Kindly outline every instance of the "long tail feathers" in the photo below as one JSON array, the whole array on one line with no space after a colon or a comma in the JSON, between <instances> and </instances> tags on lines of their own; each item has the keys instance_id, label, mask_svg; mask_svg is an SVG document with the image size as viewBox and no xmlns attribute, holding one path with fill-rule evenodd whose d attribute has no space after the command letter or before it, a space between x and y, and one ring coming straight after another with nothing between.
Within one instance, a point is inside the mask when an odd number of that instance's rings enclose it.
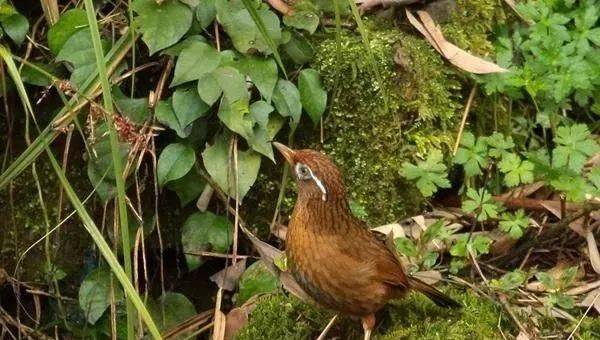
<instances>
[{"instance_id":1,"label":"long tail feathers","mask_svg":"<svg viewBox=\"0 0 600 340\"><path fill-rule=\"evenodd\" d=\"M441 307L448 308L460 308L463 306L461 304L446 295L430 285L420 280L413 277L409 277L409 281L410 287L424 294L430 299L437 305Z\"/></svg>"}]
</instances>

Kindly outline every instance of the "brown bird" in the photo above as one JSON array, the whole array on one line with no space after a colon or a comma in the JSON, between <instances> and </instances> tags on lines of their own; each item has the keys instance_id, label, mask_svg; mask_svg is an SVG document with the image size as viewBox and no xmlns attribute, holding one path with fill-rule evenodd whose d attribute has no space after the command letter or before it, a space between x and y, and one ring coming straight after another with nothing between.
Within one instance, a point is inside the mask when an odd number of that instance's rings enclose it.
<instances>
[{"instance_id":1,"label":"brown bird","mask_svg":"<svg viewBox=\"0 0 600 340\"><path fill-rule=\"evenodd\" d=\"M424 294L440 307L461 307L458 303L431 286L413 277L406 275L400 262L392 251L366 228L365 224L353 217L349 209L344 182L340 170L325 154L312 150L293 150L282 144L274 142L274 146L280 151L290 165L298 186L298 197L288 227L286 243L286 254L289 268L293 276L303 289L318 303L327 308L352 317L361 318L365 334L365 339L369 339L375 323L375 313L379 310L391 299L402 298L411 288Z\"/></svg>"}]
</instances>

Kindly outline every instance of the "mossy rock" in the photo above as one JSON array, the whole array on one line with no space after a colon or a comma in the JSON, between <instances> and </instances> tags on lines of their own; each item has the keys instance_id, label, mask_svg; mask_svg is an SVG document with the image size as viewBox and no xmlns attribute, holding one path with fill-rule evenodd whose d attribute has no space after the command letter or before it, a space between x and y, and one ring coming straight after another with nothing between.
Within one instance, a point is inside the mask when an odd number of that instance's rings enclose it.
<instances>
[{"instance_id":1,"label":"mossy rock","mask_svg":"<svg viewBox=\"0 0 600 340\"><path fill-rule=\"evenodd\" d=\"M365 18L365 26L369 39L369 45L379 76L376 75L361 35L356 29L342 29L338 46L335 29L327 29L310 37L316 55L310 66L319 71L330 98L323 125L324 141L320 142L320 129L304 118L297 131L296 146L320 149L328 153L341 168L345 176L351 201L366 212L367 222L372 225L384 224L413 215L422 209L426 202L414 185L399 175L402 162L414 160L415 155L425 155L433 148L449 151L453 146L465 99L475 82L472 76L459 70L443 59L439 54L405 19L402 14L390 20L371 16ZM493 52L490 35L494 24L504 20L502 0L455 0L456 9L442 28L447 39L476 55L487 56ZM245 203L262 219L250 218L249 222L264 236L268 234L262 227L270 222L278 194L282 166L263 163L260 177ZM472 116L491 117L489 102L483 102L481 93L474 102ZM293 205L293 192L289 189L281 211L285 217Z\"/></svg>"},{"instance_id":2,"label":"mossy rock","mask_svg":"<svg viewBox=\"0 0 600 340\"><path fill-rule=\"evenodd\" d=\"M516 331L502 312L500 307L486 299L473 294L451 290L450 295L465 306L459 310L451 310L439 308L422 295L413 293L403 300L394 301L382 312L377 314L379 320L373 335L374 339L469 339L497 339L502 337L498 330L499 321L503 331L512 334ZM288 297L282 294L276 294L263 299L250 315L248 323L237 336L237 340L262 339L306 339L318 336L333 314L311 305L306 304L292 297ZM362 329L358 321L341 317L329 333L329 337L339 337L343 339L362 339Z\"/></svg>"}]
</instances>

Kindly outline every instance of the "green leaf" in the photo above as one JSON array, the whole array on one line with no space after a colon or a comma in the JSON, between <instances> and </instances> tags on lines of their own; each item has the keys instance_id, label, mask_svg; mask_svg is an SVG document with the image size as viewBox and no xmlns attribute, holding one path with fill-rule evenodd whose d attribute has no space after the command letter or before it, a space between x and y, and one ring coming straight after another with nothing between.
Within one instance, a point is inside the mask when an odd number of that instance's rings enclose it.
<instances>
[{"instance_id":1,"label":"green leaf","mask_svg":"<svg viewBox=\"0 0 600 340\"><path fill-rule=\"evenodd\" d=\"M157 120L161 123L166 125L175 131L179 137L184 138L188 137L191 131L191 125L183 125L179 118L176 114L173 108L172 102L172 98L168 98L170 99L164 101L160 101L156 107L155 112L155 116Z\"/></svg>"},{"instance_id":2,"label":"green leaf","mask_svg":"<svg viewBox=\"0 0 600 340\"><path fill-rule=\"evenodd\" d=\"M234 175L233 158L230 163L228 143L224 136L220 136L213 145L206 148L202 155L205 168L221 189L231 197L236 197L235 192L235 179ZM238 152L238 193L240 201L242 200L256 180L260 166L261 158L259 154L249 150L250 151Z\"/></svg>"},{"instance_id":3,"label":"green leaf","mask_svg":"<svg viewBox=\"0 0 600 340\"><path fill-rule=\"evenodd\" d=\"M503 214L502 219L499 224L501 230L509 234L510 237L514 239L518 239L523 236L523 231L529 227L529 218L521 208L515 214L507 213Z\"/></svg>"},{"instance_id":4,"label":"green leaf","mask_svg":"<svg viewBox=\"0 0 600 340\"><path fill-rule=\"evenodd\" d=\"M71 9L62 14L56 24L53 25L49 30L47 36L48 46L51 51L56 57L68 39L76 32L88 26L86 12L81 9Z\"/></svg>"},{"instance_id":5,"label":"green leaf","mask_svg":"<svg viewBox=\"0 0 600 340\"><path fill-rule=\"evenodd\" d=\"M478 191L470 187L467 191L467 197L471 199L463 201L462 208L465 212L470 213L475 213L478 221L484 221L490 218L496 218L498 215L498 207L492 200L492 196L483 188Z\"/></svg>"},{"instance_id":6,"label":"green leaf","mask_svg":"<svg viewBox=\"0 0 600 340\"><path fill-rule=\"evenodd\" d=\"M256 87L266 102L270 103L278 79L277 66L276 62L271 58L266 58L255 56L248 56L240 59L237 66L240 71L248 76L252 82Z\"/></svg>"},{"instance_id":7,"label":"green leaf","mask_svg":"<svg viewBox=\"0 0 600 340\"><path fill-rule=\"evenodd\" d=\"M232 243L232 229L231 224L227 218L216 215L210 212L201 213L197 212L188 217L182 228L181 237L182 244L189 270L196 270L203 262L202 257L195 255L190 255L186 253L198 253L204 251L208 251L220 253L226 253Z\"/></svg>"},{"instance_id":8,"label":"green leaf","mask_svg":"<svg viewBox=\"0 0 600 340\"><path fill-rule=\"evenodd\" d=\"M299 92L295 85L289 81L281 79L277 83L272 99L275 107L281 116L291 118L290 124L294 130L299 123L302 110L302 106Z\"/></svg>"},{"instance_id":9,"label":"green leaf","mask_svg":"<svg viewBox=\"0 0 600 340\"><path fill-rule=\"evenodd\" d=\"M201 28L206 29L214 20L216 16L215 0L202 0L196 8L196 17L199 23Z\"/></svg>"},{"instance_id":10,"label":"green leaf","mask_svg":"<svg viewBox=\"0 0 600 340\"><path fill-rule=\"evenodd\" d=\"M248 106L250 97L244 76L236 69L229 66L217 68L213 73L213 76L223 91L224 97L230 105L234 106L239 102L243 103L246 107Z\"/></svg>"},{"instance_id":11,"label":"green leaf","mask_svg":"<svg viewBox=\"0 0 600 340\"><path fill-rule=\"evenodd\" d=\"M397 250L401 253L405 255L410 257L414 257L418 255L418 251L416 246L412 241L407 238L403 237L399 237L399 238L394 239L394 242Z\"/></svg>"},{"instance_id":12,"label":"green leaf","mask_svg":"<svg viewBox=\"0 0 600 340\"><path fill-rule=\"evenodd\" d=\"M14 14L10 16L1 20L2 27L7 35L12 39L14 43L18 45L22 44L25 39L27 33L29 29L29 23L26 17L20 14Z\"/></svg>"},{"instance_id":13,"label":"green leaf","mask_svg":"<svg viewBox=\"0 0 600 340\"><path fill-rule=\"evenodd\" d=\"M218 51L207 43L197 41L193 41L181 51L175 67L174 76L170 86L172 87L190 81L199 79L204 75L213 71L219 66L220 60L220 55Z\"/></svg>"},{"instance_id":14,"label":"green leaf","mask_svg":"<svg viewBox=\"0 0 600 340\"><path fill-rule=\"evenodd\" d=\"M303 69L299 75L298 84L302 106L309 115L313 123L317 124L319 121L326 108L327 102L327 93L322 84L319 73L313 69Z\"/></svg>"},{"instance_id":15,"label":"green leaf","mask_svg":"<svg viewBox=\"0 0 600 340\"><path fill-rule=\"evenodd\" d=\"M114 294L115 301L119 301L123 299L123 292L118 284L116 280L112 281L112 275L110 271L106 269L102 269L98 268L87 275L83 281L79 289L79 306L84 312L87 321L92 324L95 324L110 304L111 302L111 295Z\"/></svg>"},{"instance_id":16,"label":"green leaf","mask_svg":"<svg viewBox=\"0 0 600 340\"><path fill-rule=\"evenodd\" d=\"M555 280L549 273L545 272L537 272L539 273L535 273L535 277L539 280L546 289L552 291L557 289L557 284Z\"/></svg>"},{"instance_id":17,"label":"green leaf","mask_svg":"<svg viewBox=\"0 0 600 340\"><path fill-rule=\"evenodd\" d=\"M108 135L108 127L106 123L103 123L96 126L94 132L95 143L91 144L90 147L92 152L88 156L88 162L96 169L96 173L101 176L105 174L108 179L114 180L115 176L113 166L113 161L110 141ZM124 142L119 143L119 152L122 163L125 163L129 152L129 144Z\"/></svg>"},{"instance_id":18,"label":"green leaf","mask_svg":"<svg viewBox=\"0 0 600 340\"><path fill-rule=\"evenodd\" d=\"M190 171L184 176L176 180L171 181L167 184L167 188L174 191L179 198L181 207L183 207L194 200L197 199L202 192L206 184L203 178L195 170Z\"/></svg>"},{"instance_id":19,"label":"green leaf","mask_svg":"<svg viewBox=\"0 0 600 340\"><path fill-rule=\"evenodd\" d=\"M264 53L272 53L271 48L256 25L250 14L244 5L242 0L215 0L215 6L217 11L217 15L222 26L232 40L234 47L239 51L243 53L250 53L253 51L258 51ZM279 19L277 15L265 7L260 7L256 9L258 17L264 24L266 32L275 44L278 44L281 39L281 31Z\"/></svg>"},{"instance_id":20,"label":"green leaf","mask_svg":"<svg viewBox=\"0 0 600 340\"><path fill-rule=\"evenodd\" d=\"M434 251L429 251L431 252L428 252L423 256L422 261L424 267L430 269L436 265L439 255L438 253Z\"/></svg>"},{"instance_id":21,"label":"green leaf","mask_svg":"<svg viewBox=\"0 0 600 340\"><path fill-rule=\"evenodd\" d=\"M514 270L516 271L509 272L505 274L499 279L495 279L491 280L490 284L494 287L499 289L505 292L509 292L514 290L518 288L523 284L524 284L527 279L527 274L520 270Z\"/></svg>"},{"instance_id":22,"label":"green leaf","mask_svg":"<svg viewBox=\"0 0 600 340\"><path fill-rule=\"evenodd\" d=\"M566 166L575 172L580 172L584 165L588 157L599 151L600 147L596 141L590 136L590 132L585 124L576 124L570 127L564 126L558 127L557 132L557 136L553 139L557 146L553 151L553 167L560 167Z\"/></svg>"},{"instance_id":23,"label":"green leaf","mask_svg":"<svg viewBox=\"0 0 600 340\"><path fill-rule=\"evenodd\" d=\"M196 158L194 150L186 145L178 143L171 143L161 153L157 165L157 174L159 185L162 186L171 181L181 178L187 174L194 165Z\"/></svg>"},{"instance_id":24,"label":"green leaf","mask_svg":"<svg viewBox=\"0 0 600 340\"><path fill-rule=\"evenodd\" d=\"M498 165L500 171L505 174L504 180L506 185L510 187L519 185L520 184L525 184L532 183L534 179L533 172L534 164L527 160L522 160L516 153L509 153L504 155Z\"/></svg>"},{"instance_id":25,"label":"green leaf","mask_svg":"<svg viewBox=\"0 0 600 340\"><path fill-rule=\"evenodd\" d=\"M199 79L197 89L199 95L202 100L206 103L211 106L219 99L222 93L222 90L213 74L209 73L204 75Z\"/></svg>"},{"instance_id":26,"label":"green leaf","mask_svg":"<svg viewBox=\"0 0 600 340\"><path fill-rule=\"evenodd\" d=\"M59 77L62 66L58 64L46 64L35 62L31 62L32 65L24 64L20 72L23 82L29 84L37 86L46 87L52 85L52 79L45 74L39 71L38 68L58 78Z\"/></svg>"},{"instance_id":27,"label":"green leaf","mask_svg":"<svg viewBox=\"0 0 600 340\"><path fill-rule=\"evenodd\" d=\"M556 190L564 192L568 201L575 202L583 202L585 199L587 194L592 193L593 189L590 185L581 175L575 174L564 174L555 179L551 179L550 183Z\"/></svg>"},{"instance_id":28,"label":"green leaf","mask_svg":"<svg viewBox=\"0 0 600 340\"><path fill-rule=\"evenodd\" d=\"M319 23L319 17L316 13L309 11L298 11L284 17L283 21L286 25L292 27L305 30L312 34L315 32L318 27Z\"/></svg>"},{"instance_id":29,"label":"green leaf","mask_svg":"<svg viewBox=\"0 0 600 340\"><path fill-rule=\"evenodd\" d=\"M559 284L561 289L568 288L574 281L579 270L579 266L573 266L566 268L561 274L561 275L559 279Z\"/></svg>"},{"instance_id":30,"label":"green leaf","mask_svg":"<svg viewBox=\"0 0 600 340\"><path fill-rule=\"evenodd\" d=\"M182 294L173 292L166 292L156 300L150 299L147 305L150 314L161 332L170 330L188 319L196 315L196 310L192 302L187 297ZM180 334L185 336L186 333Z\"/></svg>"},{"instance_id":31,"label":"green leaf","mask_svg":"<svg viewBox=\"0 0 600 340\"><path fill-rule=\"evenodd\" d=\"M87 169L88 180L89 179L92 186L96 188L96 192L102 201L106 202L116 196L116 185L114 181L106 178L106 176L102 177L104 173L99 173L98 171L92 162L88 162Z\"/></svg>"},{"instance_id":32,"label":"green leaf","mask_svg":"<svg viewBox=\"0 0 600 340\"><path fill-rule=\"evenodd\" d=\"M282 49L289 58L296 64L301 65L309 63L313 58L315 53L314 49L309 41L304 37L296 32L292 32L290 40L281 46Z\"/></svg>"},{"instance_id":33,"label":"green leaf","mask_svg":"<svg viewBox=\"0 0 600 340\"><path fill-rule=\"evenodd\" d=\"M172 100L172 107L179 123L182 127L186 127L199 118L204 116L207 114L210 107L205 103L201 99L197 93L196 89L188 87L180 87L173 93Z\"/></svg>"},{"instance_id":34,"label":"green leaf","mask_svg":"<svg viewBox=\"0 0 600 340\"><path fill-rule=\"evenodd\" d=\"M481 169L487 167L488 162L487 157L487 144L485 138L479 138L476 140L474 135L469 132L465 132L460 143L461 147L457 151L454 160L455 164L463 164L466 176L471 177L482 173Z\"/></svg>"},{"instance_id":35,"label":"green leaf","mask_svg":"<svg viewBox=\"0 0 600 340\"><path fill-rule=\"evenodd\" d=\"M97 68L94 49L91 37L91 33L89 29L84 29L76 32L66 41L56 58L57 61L65 61L71 63L74 68L70 78L70 82L77 87L81 86L91 74L97 71ZM102 40L103 49L108 50L108 41Z\"/></svg>"},{"instance_id":36,"label":"green leaf","mask_svg":"<svg viewBox=\"0 0 600 340\"><path fill-rule=\"evenodd\" d=\"M136 124L143 124L149 116L150 114L148 98L147 97L137 98L131 98L125 95L118 87L114 87L112 93L113 91L113 98L116 106L120 113L125 117L126 117Z\"/></svg>"},{"instance_id":37,"label":"green leaf","mask_svg":"<svg viewBox=\"0 0 600 340\"><path fill-rule=\"evenodd\" d=\"M502 158L503 155L516 146L513 141L512 136L505 136L501 133L495 131L491 136L487 137L487 143L490 147L489 152L490 157L498 159Z\"/></svg>"},{"instance_id":38,"label":"green leaf","mask_svg":"<svg viewBox=\"0 0 600 340\"><path fill-rule=\"evenodd\" d=\"M178 57L182 52L184 50L191 45L198 42L203 43L207 42L206 38L200 35L191 35L173 45L161 51L159 55L168 55L174 57Z\"/></svg>"},{"instance_id":39,"label":"green leaf","mask_svg":"<svg viewBox=\"0 0 600 340\"><path fill-rule=\"evenodd\" d=\"M278 115L271 115L275 108L263 101L256 101L250 105L250 112L253 118L257 123L254 128L252 134L247 141L252 148L254 150L264 155L274 161L272 141L284 124L284 119Z\"/></svg>"},{"instance_id":40,"label":"green leaf","mask_svg":"<svg viewBox=\"0 0 600 340\"><path fill-rule=\"evenodd\" d=\"M151 55L178 42L190 28L192 24L193 14L191 9L187 6L176 0L165 0L159 4L154 0L134 0L132 3L132 8L138 15L135 22L139 25L139 29L143 34L142 39L148 47Z\"/></svg>"},{"instance_id":41,"label":"green leaf","mask_svg":"<svg viewBox=\"0 0 600 340\"><path fill-rule=\"evenodd\" d=\"M442 163L443 159L443 156L440 150L434 149L429 153L428 158L424 161L418 161L416 165L408 162L404 162L400 171L400 174L404 177L410 180L416 180L417 187L425 197L430 197L436 192L438 188L448 188L451 186L449 181L447 178L446 166Z\"/></svg>"},{"instance_id":42,"label":"green leaf","mask_svg":"<svg viewBox=\"0 0 600 340\"><path fill-rule=\"evenodd\" d=\"M450 233L446 227L445 228L445 223L443 219L439 219L428 227L424 232L421 237L421 243L426 244L436 239L441 240L445 240L450 237Z\"/></svg>"},{"instance_id":43,"label":"green leaf","mask_svg":"<svg viewBox=\"0 0 600 340\"><path fill-rule=\"evenodd\" d=\"M277 290L280 286L279 281L267 268L263 262L260 260L255 262L247 268L240 278L239 283L239 290L235 297L235 303L239 306L246 302L253 296L272 292Z\"/></svg>"}]
</instances>

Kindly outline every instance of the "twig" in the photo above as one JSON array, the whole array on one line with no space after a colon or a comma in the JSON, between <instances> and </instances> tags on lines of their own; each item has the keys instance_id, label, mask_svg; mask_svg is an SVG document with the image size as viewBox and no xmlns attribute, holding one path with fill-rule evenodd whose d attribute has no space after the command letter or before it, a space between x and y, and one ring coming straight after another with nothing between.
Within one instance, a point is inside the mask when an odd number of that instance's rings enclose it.
<instances>
[{"instance_id":1,"label":"twig","mask_svg":"<svg viewBox=\"0 0 600 340\"><path fill-rule=\"evenodd\" d=\"M468 117L469 112L477 89L477 85L474 85L470 92L463 114L460 126L453 150L453 155L456 155L457 150L461 140L465 124Z\"/></svg>"},{"instance_id":2,"label":"twig","mask_svg":"<svg viewBox=\"0 0 600 340\"><path fill-rule=\"evenodd\" d=\"M273 8L279 12L284 15L290 15L294 13L294 10L283 1L281 0L267 0L267 1Z\"/></svg>"},{"instance_id":3,"label":"twig","mask_svg":"<svg viewBox=\"0 0 600 340\"><path fill-rule=\"evenodd\" d=\"M332 317L332 318L328 323L316 340L324 340L326 336L330 330L336 320L338 316L338 314L337 314Z\"/></svg>"},{"instance_id":4,"label":"twig","mask_svg":"<svg viewBox=\"0 0 600 340\"><path fill-rule=\"evenodd\" d=\"M567 340L572 340L575 333L580 326L583 321L591 309L593 307L594 307L596 301L600 295L600 292L596 294L593 300L586 310L583 315L578 322L573 330L570 334Z\"/></svg>"}]
</instances>

